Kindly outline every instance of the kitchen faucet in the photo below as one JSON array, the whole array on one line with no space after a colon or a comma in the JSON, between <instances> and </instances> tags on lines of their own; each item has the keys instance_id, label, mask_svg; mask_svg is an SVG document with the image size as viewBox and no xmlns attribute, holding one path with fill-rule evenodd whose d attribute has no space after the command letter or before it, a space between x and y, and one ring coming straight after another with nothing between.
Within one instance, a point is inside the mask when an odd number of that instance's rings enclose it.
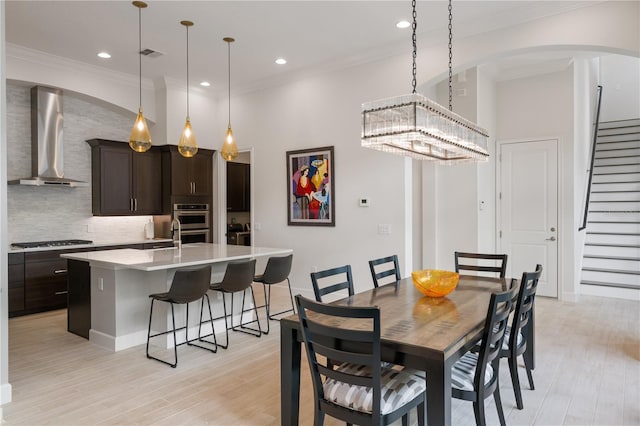
<instances>
[{"instance_id":1,"label":"kitchen faucet","mask_svg":"<svg viewBox=\"0 0 640 426\"><path fill-rule=\"evenodd\" d=\"M182 241L181 240L181 226L180 221L176 218L174 218L171 223L170 229L172 233L173 240L174 246L178 247L176 248L181 248ZM177 240L175 231L174 224L177 224Z\"/></svg>"}]
</instances>

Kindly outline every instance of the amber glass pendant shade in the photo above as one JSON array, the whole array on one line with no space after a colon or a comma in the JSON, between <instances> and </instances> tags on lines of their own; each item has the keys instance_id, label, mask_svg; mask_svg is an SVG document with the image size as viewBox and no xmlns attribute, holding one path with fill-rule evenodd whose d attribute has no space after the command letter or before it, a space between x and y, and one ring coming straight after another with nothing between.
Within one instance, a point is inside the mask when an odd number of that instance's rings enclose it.
<instances>
[{"instance_id":1,"label":"amber glass pendant shade","mask_svg":"<svg viewBox=\"0 0 640 426\"><path fill-rule=\"evenodd\" d=\"M231 161L238 157L238 151L231 127L230 125L227 130L226 134L221 153L223 159L227 161Z\"/></svg>"},{"instance_id":2,"label":"amber glass pendant shade","mask_svg":"<svg viewBox=\"0 0 640 426\"><path fill-rule=\"evenodd\" d=\"M194 156L198 152L198 148L195 136L192 129L189 117L187 117L185 124L178 146L178 150L181 155L185 157L190 157Z\"/></svg>"},{"instance_id":3,"label":"amber glass pendant shade","mask_svg":"<svg viewBox=\"0 0 640 426\"><path fill-rule=\"evenodd\" d=\"M129 141L129 144L132 149L137 152L145 152L150 149L152 143L148 127L145 119L143 115L142 108L139 111L132 130Z\"/></svg>"}]
</instances>

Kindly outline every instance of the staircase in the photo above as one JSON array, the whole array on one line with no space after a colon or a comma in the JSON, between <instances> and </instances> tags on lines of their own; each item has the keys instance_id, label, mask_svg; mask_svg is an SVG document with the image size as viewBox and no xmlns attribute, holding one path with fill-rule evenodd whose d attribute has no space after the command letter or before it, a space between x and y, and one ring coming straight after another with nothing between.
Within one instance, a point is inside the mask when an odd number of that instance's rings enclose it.
<instances>
[{"instance_id":1,"label":"staircase","mask_svg":"<svg viewBox=\"0 0 640 426\"><path fill-rule=\"evenodd\" d=\"M640 119L600 123L598 133L593 171L582 273L581 285L640 289Z\"/></svg>"}]
</instances>

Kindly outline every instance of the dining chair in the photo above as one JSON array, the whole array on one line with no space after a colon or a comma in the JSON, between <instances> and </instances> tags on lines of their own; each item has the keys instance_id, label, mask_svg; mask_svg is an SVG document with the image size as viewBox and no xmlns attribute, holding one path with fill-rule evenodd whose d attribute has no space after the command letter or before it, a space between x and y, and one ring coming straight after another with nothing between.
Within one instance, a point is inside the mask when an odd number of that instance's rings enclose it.
<instances>
[{"instance_id":1,"label":"dining chair","mask_svg":"<svg viewBox=\"0 0 640 426\"><path fill-rule=\"evenodd\" d=\"M484 400L493 394L501 426L506 424L500 395L499 382L499 371L500 351L502 347L517 288L517 280L512 280L510 290L500 293L492 293L490 300L482 336L482 342L477 352L473 350L466 353L452 366L452 397L473 402L475 419L478 426L486 426L486 419L484 409Z\"/></svg>"},{"instance_id":2,"label":"dining chair","mask_svg":"<svg viewBox=\"0 0 640 426\"><path fill-rule=\"evenodd\" d=\"M295 298L314 389L314 425L319 426L324 424L325 415L340 419L348 424L371 425L387 425L402 417L403 426L408 424L409 411L417 407L419 425L425 425L426 381L410 369L394 369L381 362L380 325L380 311L378 307L337 306L315 302L299 295ZM331 357L335 365L329 366L325 361Z\"/></svg>"},{"instance_id":3,"label":"dining chair","mask_svg":"<svg viewBox=\"0 0 640 426\"><path fill-rule=\"evenodd\" d=\"M214 330L210 302L207 292L211 276L211 265L193 270L176 270L169 292L150 294L151 302L146 350L147 358L156 360L175 368L178 362L177 346L184 344L201 348L215 353L218 347ZM158 301L169 303L171 307L172 329L167 331L151 334L154 303ZM152 338L169 334L173 334L174 361L170 362L149 354L149 343ZM200 323L197 338L188 339L189 313L189 303L197 301L201 300L200 309ZM201 335L202 317L205 297L207 301L210 319L212 326L212 333L204 336ZM174 306L176 304L186 304L186 319L185 326L176 328ZM178 343L176 331L185 329L185 342ZM214 345L213 349L193 343L197 340ZM213 342L204 339L213 335Z\"/></svg>"},{"instance_id":4,"label":"dining chair","mask_svg":"<svg viewBox=\"0 0 640 426\"><path fill-rule=\"evenodd\" d=\"M373 281L374 287L378 287L383 284L399 281L401 277L398 259L397 255L392 255L387 257L371 260L369 261L369 265Z\"/></svg>"},{"instance_id":5,"label":"dining chair","mask_svg":"<svg viewBox=\"0 0 640 426\"><path fill-rule=\"evenodd\" d=\"M270 330L269 320L278 320L275 316L284 314L290 312L294 313L294 304L289 277L291 271L293 254L286 256L270 257L267 262L263 274L257 275L253 278L254 282L263 284L265 303L263 306L257 306L257 308L265 307L267 320L267 325L266 330L262 332L267 335ZM271 313L271 286L285 281L286 280L289 292L291 303L291 308L275 313Z\"/></svg>"},{"instance_id":6,"label":"dining chair","mask_svg":"<svg viewBox=\"0 0 640 426\"><path fill-rule=\"evenodd\" d=\"M502 348L500 352L500 357L508 359L509 368L515 395L517 408L523 410L523 404L518 372L517 357L523 355L525 368L527 373L530 389L534 391L534 383L532 375L532 367L529 360L532 359L525 355L528 351L534 351L533 345L527 346L530 335L533 331L530 320L533 314L534 303L538 282L542 272L542 265L538 264L534 272L524 272L521 279L520 289L518 293L515 309L511 326L507 328Z\"/></svg>"},{"instance_id":7,"label":"dining chair","mask_svg":"<svg viewBox=\"0 0 640 426\"><path fill-rule=\"evenodd\" d=\"M241 261L231 262L227 264L224 276L222 281L210 284L209 289L223 293L223 303L225 326L225 333L226 341L225 345L219 344L219 346L227 350L229 342L229 329L260 337L262 334L262 330L259 319L254 294L251 287L255 273L255 259ZM243 296L240 314L240 323L238 327L233 324L234 299L234 294L241 292ZM247 322L243 322L243 316L245 312L245 297L248 290L251 293L253 308L247 309L254 312L255 319ZM231 306L230 313L227 312L227 308L225 294L231 294ZM257 323L257 329L246 326L254 322ZM229 326L228 321L229 315L231 318L231 326Z\"/></svg>"},{"instance_id":8,"label":"dining chair","mask_svg":"<svg viewBox=\"0 0 640 426\"><path fill-rule=\"evenodd\" d=\"M457 251L454 253L455 257L455 271L466 270L480 272L484 272L497 273L500 278L504 278L506 274L507 261L508 257L506 254L487 254L479 253L459 252ZM477 263L475 264L466 263L472 260Z\"/></svg>"},{"instance_id":9,"label":"dining chair","mask_svg":"<svg viewBox=\"0 0 640 426\"><path fill-rule=\"evenodd\" d=\"M343 266L321 271L314 272L310 273L316 301L323 302L323 296L343 290L347 290L349 296L354 295L354 290L351 267L350 265Z\"/></svg>"}]
</instances>

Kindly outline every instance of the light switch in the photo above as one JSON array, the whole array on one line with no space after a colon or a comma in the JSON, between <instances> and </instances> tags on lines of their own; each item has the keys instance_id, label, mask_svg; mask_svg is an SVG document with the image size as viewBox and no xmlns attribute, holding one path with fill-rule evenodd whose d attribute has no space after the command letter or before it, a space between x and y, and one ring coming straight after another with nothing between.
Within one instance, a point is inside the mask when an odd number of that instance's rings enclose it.
<instances>
[{"instance_id":1,"label":"light switch","mask_svg":"<svg viewBox=\"0 0 640 426\"><path fill-rule=\"evenodd\" d=\"M388 224L379 224L378 227L378 234L383 235L388 235L391 233L390 230L390 225Z\"/></svg>"}]
</instances>

